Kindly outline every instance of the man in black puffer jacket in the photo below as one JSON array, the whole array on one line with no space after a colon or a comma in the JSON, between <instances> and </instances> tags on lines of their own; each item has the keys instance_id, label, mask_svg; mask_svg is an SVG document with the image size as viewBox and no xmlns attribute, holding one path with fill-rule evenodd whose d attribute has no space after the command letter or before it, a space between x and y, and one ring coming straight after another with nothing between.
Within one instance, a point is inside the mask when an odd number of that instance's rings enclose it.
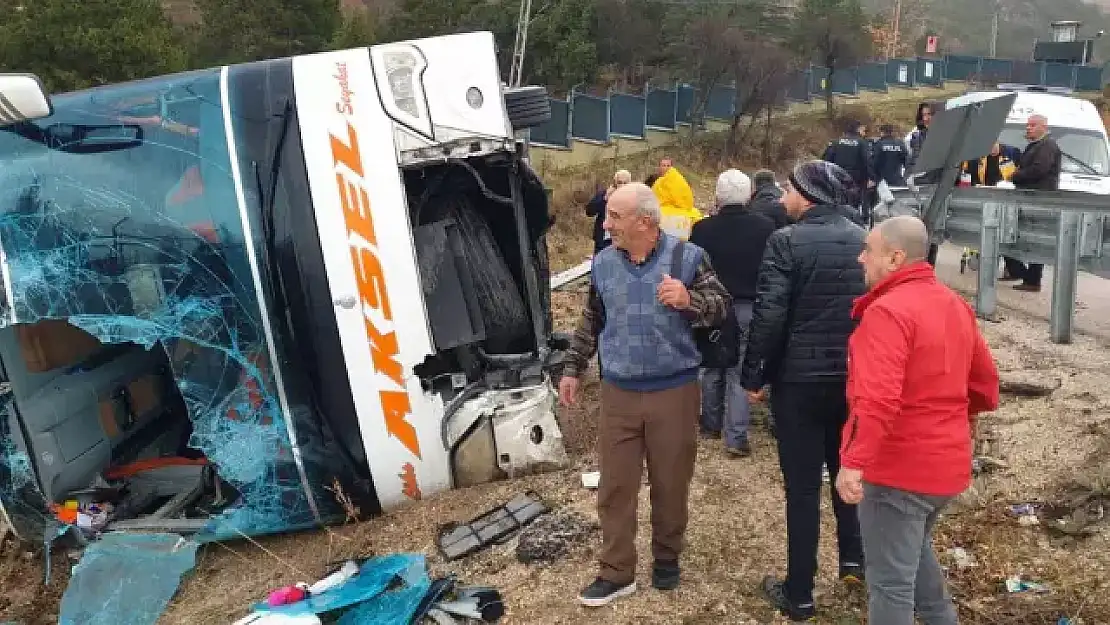
<instances>
[{"instance_id":1,"label":"man in black puffer jacket","mask_svg":"<svg viewBox=\"0 0 1110 625\"><path fill-rule=\"evenodd\" d=\"M783 193L776 183L775 174L769 170L764 169L756 172L751 179L755 190L750 205L750 210L754 213L761 214L771 219L777 229L784 227L789 223L786 213L781 201Z\"/></svg>"},{"instance_id":2,"label":"man in black puffer jacket","mask_svg":"<svg viewBox=\"0 0 1110 625\"><path fill-rule=\"evenodd\" d=\"M865 292L864 274L858 258L864 247L866 231L850 219L844 206L853 180L841 167L825 161L811 161L794 168L783 204L794 223L770 235L761 264L747 350L740 379L753 401L760 401L764 384L771 384L771 405L787 499L788 573L784 582L768 576L761 590L780 612L797 621L814 617L813 587L816 571L823 463L834 483L838 472L841 429L847 420L846 389L848 338L855 326L850 314L854 300ZM864 562L856 509L832 492L833 507L836 514L841 580L862 580Z\"/></svg>"}]
</instances>

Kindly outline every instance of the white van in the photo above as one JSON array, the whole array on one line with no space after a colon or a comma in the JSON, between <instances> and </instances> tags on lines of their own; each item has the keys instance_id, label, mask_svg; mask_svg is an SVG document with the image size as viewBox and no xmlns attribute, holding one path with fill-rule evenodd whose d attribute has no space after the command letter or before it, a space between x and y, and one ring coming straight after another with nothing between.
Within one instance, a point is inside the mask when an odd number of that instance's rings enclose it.
<instances>
[{"instance_id":1,"label":"white van","mask_svg":"<svg viewBox=\"0 0 1110 625\"><path fill-rule=\"evenodd\" d=\"M551 224L544 187L522 157L513 134L551 115L543 88L502 89L492 33L478 32L208 69L49 97L32 75L0 75L0 259L4 286L0 315L0 516L21 538L40 541L49 528L76 524L86 537L112 530L174 532L206 539L294 530L373 513L450 489L560 465L566 460L551 383L567 341L553 336L545 233Z\"/></svg>"},{"instance_id":2,"label":"white van","mask_svg":"<svg viewBox=\"0 0 1110 625\"><path fill-rule=\"evenodd\" d=\"M1052 92L1044 88L1015 86L1005 90L974 92L947 100L946 107L952 108L1005 95L1014 91L1019 91L999 137L999 143L1024 150L1028 143L1024 136L1026 120L1033 114L1043 115L1047 118L1051 136L1055 139L1063 154L1059 189L1100 194L1110 194L1110 141L1098 109L1088 100Z\"/></svg>"}]
</instances>

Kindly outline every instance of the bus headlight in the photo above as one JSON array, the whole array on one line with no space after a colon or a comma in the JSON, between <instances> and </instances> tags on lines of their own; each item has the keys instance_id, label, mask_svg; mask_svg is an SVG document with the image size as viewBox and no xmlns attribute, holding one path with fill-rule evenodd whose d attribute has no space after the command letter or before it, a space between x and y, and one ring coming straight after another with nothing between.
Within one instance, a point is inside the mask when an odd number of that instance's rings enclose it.
<instances>
[{"instance_id":1,"label":"bus headlight","mask_svg":"<svg viewBox=\"0 0 1110 625\"><path fill-rule=\"evenodd\" d=\"M395 120L430 138L432 134L432 128L422 81L423 73L427 66L426 60L418 48L407 44L377 46L371 48L377 80L383 103Z\"/></svg>"}]
</instances>

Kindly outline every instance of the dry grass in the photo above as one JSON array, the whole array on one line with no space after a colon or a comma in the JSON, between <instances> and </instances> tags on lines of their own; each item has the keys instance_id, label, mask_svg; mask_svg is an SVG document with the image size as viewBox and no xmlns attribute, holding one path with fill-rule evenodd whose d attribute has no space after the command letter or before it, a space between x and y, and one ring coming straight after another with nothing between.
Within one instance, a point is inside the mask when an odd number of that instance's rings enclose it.
<instances>
[{"instance_id":1,"label":"dry grass","mask_svg":"<svg viewBox=\"0 0 1110 625\"><path fill-rule=\"evenodd\" d=\"M599 537L584 542L561 560L545 566L517 563L512 544L497 546L455 563L445 563L436 553L434 540L440 524L467 520L527 489L538 491L550 505L596 520L595 494L580 487L579 473L595 469L597 379L586 379L581 405L560 415L574 465L564 471L448 493L366 522L310 533L206 546L198 554L198 564L159 623L188 625L232 622L271 589L297 581L322 574L331 562L346 557L404 551L426 552L434 572L455 572L467 583L496 585L505 594L508 610L504 623L718 624L783 623L757 595L756 587L763 574L782 571L785 555L782 485L773 442L757 427L753 435L754 456L746 460L727 459L718 442L701 442L690 500L691 514L683 586L669 594L647 589L609 608L591 612L577 606L573 596L593 575ZM1062 379L1061 388L1045 399L1009 399L982 423L991 432L1009 469L981 479L938 526L938 551L959 545L978 559L977 568L949 570L965 625L1035 625L1056 623L1060 617L1078 617L1088 625L1110 622L1107 574L1110 563L1110 535L1104 530L1085 540L1061 539L1038 527L1021 527L1005 513L1011 503L1055 500L1065 485L1081 482L1091 489L1108 488L1110 449L1110 356L1092 339L1080 336L1071 347L1047 344L1043 323L1013 315L1002 323L983 326L1003 370L1030 370ZM0 619L30 624L55 622L59 585L42 597L40 561L9 547L0 557ZM598 162L595 167L549 176L557 220L551 247L556 270L578 263L590 252L590 222L571 198L574 185L605 177L619 164ZM864 597L836 584L832 518L826 500L818 586L821 623L843 625L866 623ZM816 152L833 133L816 115L783 124L782 150L793 160ZM711 143L671 152L703 202L720 163ZM570 329L583 294L569 292L552 296L559 328ZM1003 581L1014 573L1051 586L1046 595L1008 595ZM649 544L648 489L641 491L640 525L641 579L647 579ZM885 119L905 124L914 103L876 104L872 124ZM657 154L620 161L637 176L647 173ZM54 555L56 580L68 566L65 555ZM751 161L736 163L750 170Z\"/></svg>"}]
</instances>

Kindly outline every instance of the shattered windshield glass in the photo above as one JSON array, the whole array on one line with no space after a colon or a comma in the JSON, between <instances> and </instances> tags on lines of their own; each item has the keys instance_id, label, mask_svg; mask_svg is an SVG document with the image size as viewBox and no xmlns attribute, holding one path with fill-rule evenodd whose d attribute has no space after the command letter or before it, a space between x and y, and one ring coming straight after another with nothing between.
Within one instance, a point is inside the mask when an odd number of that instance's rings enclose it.
<instances>
[{"instance_id":1,"label":"shattered windshield glass","mask_svg":"<svg viewBox=\"0 0 1110 625\"><path fill-rule=\"evenodd\" d=\"M281 379L282 339L271 328L274 305L267 295L256 174L232 156L227 130L240 122L232 117L227 69L215 69L54 97L54 116L0 131L0 241L4 254L4 304L1 310L0 353L12 385L0 414L0 499L9 515L48 514L44 506L93 481L115 464L176 455L196 463L210 463L234 492L227 502L210 501L213 517L201 534L216 537L273 532L311 526L321 513L309 483L331 483L324 474L307 477L301 449L320 433L297 431L309 409L287 393ZM166 377L182 399L187 417L172 423L167 402L142 414L143 386L132 382L92 399L91 409L78 412L60 401L85 378L144 357L104 347L136 344L157 354L149 371L134 373L158 389L158 362L169 362ZM42 329L45 320L62 320L95 338L80 360L34 368L31 348L76 350L74 339L54 339ZM180 444L168 434L181 429Z\"/></svg>"}]
</instances>

